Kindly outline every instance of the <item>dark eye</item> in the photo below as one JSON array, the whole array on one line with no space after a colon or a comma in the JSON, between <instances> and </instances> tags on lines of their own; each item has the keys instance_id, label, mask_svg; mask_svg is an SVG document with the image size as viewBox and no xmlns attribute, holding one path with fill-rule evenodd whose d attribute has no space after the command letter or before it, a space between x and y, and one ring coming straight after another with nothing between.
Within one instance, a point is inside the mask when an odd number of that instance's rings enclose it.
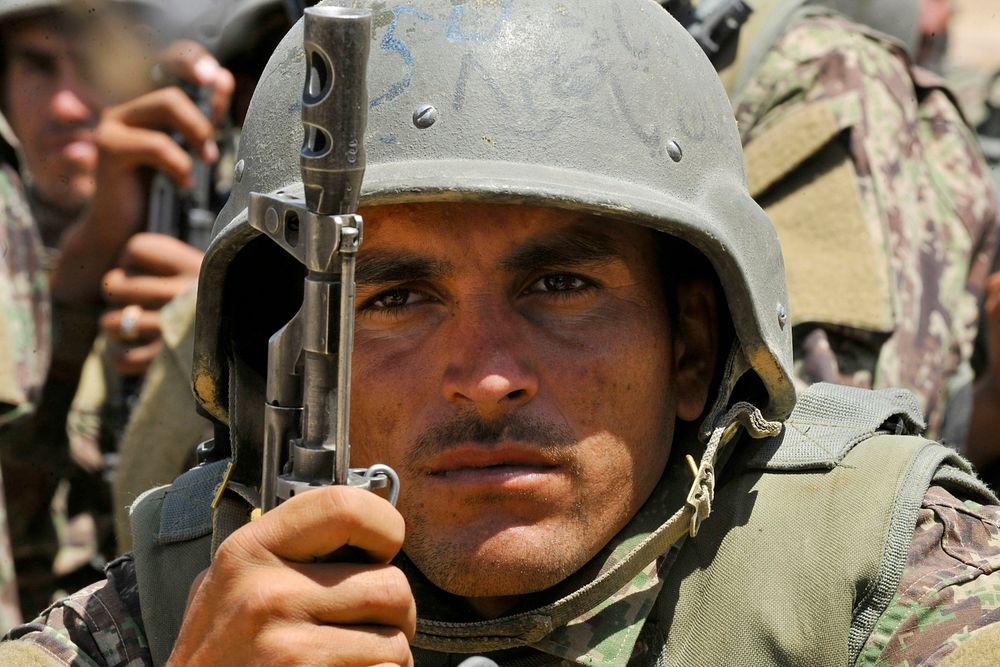
<instances>
[{"instance_id":1,"label":"dark eye","mask_svg":"<svg viewBox=\"0 0 1000 667\"><path fill-rule=\"evenodd\" d=\"M577 291L590 287L591 284L578 276L571 274L560 273L547 275L538 280L530 286L528 291L537 292L560 292Z\"/></svg>"},{"instance_id":2,"label":"dark eye","mask_svg":"<svg viewBox=\"0 0 1000 667\"><path fill-rule=\"evenodd\" d=\"M55 58L47 54L39 53L29 52L22 54L22 60L27 70L33 74L45 76L55 76L57 69L57 63Z\"/></svg>"},{"instance_id":3,"label":"dark eye","mask_svg":"<svg viewBox=\"0 0 1000 667\"><path fill-rule=\"evenodd\" d=\"M362 308L364 310L381 310L388 311L397 310L423 302L428 300L427 295L415 290L399 288L384 291L378 294L368 301Z\"/></svg>"}]
</instances>

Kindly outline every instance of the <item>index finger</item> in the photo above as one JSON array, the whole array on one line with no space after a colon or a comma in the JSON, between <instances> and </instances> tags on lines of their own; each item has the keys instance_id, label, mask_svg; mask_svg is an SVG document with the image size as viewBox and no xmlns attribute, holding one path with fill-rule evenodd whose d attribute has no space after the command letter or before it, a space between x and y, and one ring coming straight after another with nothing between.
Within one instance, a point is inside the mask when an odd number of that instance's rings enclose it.
<instances>
[{"instance_id":1,"label":"index finger","mask_svg":"<svg viewBox=\"0 0 1000 667\"><path fill-rule=\"evenodd\" d=\"M192 82L199 86L211 86L212 90L211 104L213 121L218 122L229 107L235 87L235 79L229 71L220 65L211 52L202 45L191 40L176 40L161 52L159 59L160 70L176 79Z\"/></svg>"},{"instance_id":2,"label":"index finger","mask_svg":"<svg viewBox=\"0 0 1000 667\"><path fill-rule=\"evenodd\" d=\"M247 527L258 544L276 556L292 562L311 562L328 555L346 545L363 550L372 562L389 563L401 549L405 533L403 517L388 501L367 490L345 486L325 486L292 497Z\"/></svg>"},{"instance_id":3,"label":"index finger","mask_svg":"<svg viewBox=\"0 0 1000 667\"><path fill-rule=\"evenodd\" d=\"M119 257L118 266L134 273L168 277L178 275L197 277L203 256L200 250L178 239L161 233L139 232L130 238Z\"/></svg>"}]
</instances>

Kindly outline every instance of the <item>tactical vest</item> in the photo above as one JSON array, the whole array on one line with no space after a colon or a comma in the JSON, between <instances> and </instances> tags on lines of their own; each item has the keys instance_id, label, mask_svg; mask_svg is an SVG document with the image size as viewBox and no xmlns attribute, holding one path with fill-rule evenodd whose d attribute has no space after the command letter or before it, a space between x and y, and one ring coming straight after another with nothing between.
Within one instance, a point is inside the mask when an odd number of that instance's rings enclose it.
<instances>
[{"instance_id":1,"label":"tactical vest","mask_svg":"<svg viewBox=\"0 0 1000 667\"><path fill-rule=\"evenodd\" d=\"M713 510L696 537L687 539L672 565L635 650L643 649L650 664L706 665L731 664L735 656L746 665L854 664L877 620L895 592L905 564L921 500L932 482L979 502L998 502L953 450L911 435L923 422L914 396L903 390L869 391L820 383L802 394L781 435L761 441L741 440L717 491ZM155 665L164 665L178 633L191 580L210 563L213 526L212 502L227 463L219 462L191 470L171 485L147 492L132 507L134 553L144 625ZM419 664L447 664L448 656L429 652L427 646L415 653ZM216 532L230 520L215 514ZM545 664L548 656L536 655L529 664Z\"/></svg>"}]
</instances>

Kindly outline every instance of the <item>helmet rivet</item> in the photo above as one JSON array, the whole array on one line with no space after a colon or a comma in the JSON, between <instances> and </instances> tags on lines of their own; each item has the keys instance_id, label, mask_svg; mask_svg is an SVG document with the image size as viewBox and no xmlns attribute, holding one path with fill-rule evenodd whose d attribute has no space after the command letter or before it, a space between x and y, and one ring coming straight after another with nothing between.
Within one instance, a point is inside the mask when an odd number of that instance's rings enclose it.
<instances>
[{"instance_id":1,"label":"helmet rivet","mask_svg":"<svg viewBox=\"0 0 1000 667\"><path fill-rule=\"evenodd\" d=\"M666 151L670 158L675 162L679 162L682 158L683 154L680 145L674 140L669 140L666 145Z\"/></svg>"},{"instance_id":2,"label":"helmet rivet","mask_svg":"<svg viewBox=\"0 0 1000 667\"><path fill-rule=\"evenodd\" d=\"M783 329L787 321L788 316L786 308L780 303L777 308L777 313L779 324Z\"/></svg>"},{"instance_id":3,"label":"helmet rivet","mask_svg":"<svg viewBox=\"0 0 1000 667\"><path fill-rule=\"evenodd\" d=\"M274 234L278 231L279 225L279 218L277 210L274 208L270 208L266 210L265 219L265 227L269 233Z\"/></svg>"},{"instance_id":4,"label":"helmet rivet","mask_svg":"<svg viewBox=\"0 0 1000 667\"><path fill-rule=\"evenodd\" d=\"M437 118L437 111L435 107L429 104L425 104L418 107L413 114L413 122L416 127L420 129L426 129L433 125Z\"/></svg>"},{"instance_id":5,"label":"helmet rivet","mask_svg":"<svg viewBox=\"0 0 1000 667\"><path fill-rule=\"evenodd\" d=\"M242 179L244 173L245 167L245 161L241 159L236 164L234 168L234 180L236 183L240 183Z\"/></svg>"}]
</instances>

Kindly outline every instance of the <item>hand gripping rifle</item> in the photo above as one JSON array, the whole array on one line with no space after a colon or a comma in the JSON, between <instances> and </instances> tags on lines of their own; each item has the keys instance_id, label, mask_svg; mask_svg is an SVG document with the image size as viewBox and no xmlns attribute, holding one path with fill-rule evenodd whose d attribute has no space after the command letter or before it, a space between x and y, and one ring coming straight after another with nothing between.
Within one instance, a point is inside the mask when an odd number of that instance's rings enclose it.
<instances>
[{"instance_id":1,"label":"hand gripping rifle","mask_svg":"<svg viewBox=\"0 0 1000 667\"><path fill-rule=\"evenodd\" d=\"M169 235L204 251L210 242L212 229L217 211L213 209L213 167L201 160L192 153L194 186L189 190L182 190L162 171L156 171L151 182L148 212L148 231ZM192 98L201 112L207 119L212 117L211 101L213 88L210 84L192 89L188 86L181 86ZM174 140L183 145L185 139L179 134L174 134Z\"/></svg>"},{"instance_id":2,"label":"hand gripping rifle","mask_svg":"<svg viewBox=\"0 0 1000 667\"><path fill-rule=\"evenodd\" d=\"M366 469L350 469L349 421L351 356L353 345L355 291L354 280L355 258L363 236L363 219L356 213L365 166L363 137L366 125L368 101L366 75L371 29L371 12L336 7L308 8L304 16L304 39L307 73L302 99L302 115L305 137L300 156L305 199L285 194L251 193L249 223L277 243L306 267L302 307L291 320L269 339L268 352L261 501L265 513L287 498L316 487L333 484L347 484L371 489L389 487L389 500L395 503L399 487L398 477L390 467L379 464Z\"/></svg>"},{"instance_id":3,"label":"hand gripping rifle","mask_svg":"<svg viewBox=\"0 0 1000 667\"><path fill-rule=\"evenodd\" d=\"M164 171L156 171L151 180L148 203L147 230L176 238L203 251L208 247L217 210L213 197L215 191L213 166L204 162L192 152L194 185L189 189L180 189ZM120 384L109 393L109 400L113 402L113 415L112 427L115 442L121 442L139 397L143 383L143 376L129 376L120 378ZM209 85L195 87L181 85L182 89L190 95L201 112L209 119L212 115L211 102L213 87ZM105 470L111 475L117 463L117 454L107 454ZM172 135L174 141L183 146L186 142L179 132Z\"/></svg>"}]
</instances>

